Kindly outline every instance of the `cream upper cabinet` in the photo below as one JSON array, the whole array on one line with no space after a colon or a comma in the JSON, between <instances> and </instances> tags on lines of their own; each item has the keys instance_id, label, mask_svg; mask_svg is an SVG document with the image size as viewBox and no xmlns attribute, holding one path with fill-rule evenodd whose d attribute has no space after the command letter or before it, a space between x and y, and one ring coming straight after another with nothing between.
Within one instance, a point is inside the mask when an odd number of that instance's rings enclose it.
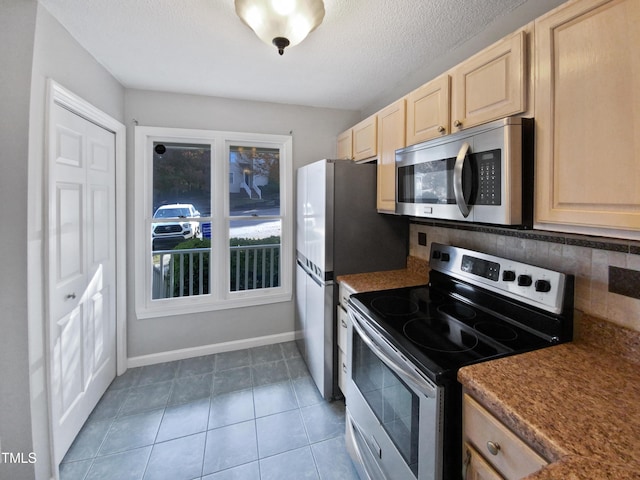
<instances>
[{"instance_id":1,"label":"cream upper cabinet","mask_svg":"<svg viewBox=\"0 0 640 480\"><path fill-rule=\"evenodd\" d=\"M450 130L450 78L449 74L444 74L407 94L406 145L412 145L448 134Z\"/></svg>"},{"instance_id":2,"label":"cream upper cabinet","mask_svg":"<svg viewBox=\"0 0 640 480\"><path fill-rule=\"evenodd\" d=\"M451 120L452 132L504 117L524 112L526 108L526 34L523 29L506 37L458 65L451 70L452 80Z\"/></svg>"},{"instance_id":3,"label":"cream upper cabinet","mask_svg":"<svg viewBox=\"0 0 640 480\"><path fill-rule=\"evenodd\" d=\"M377 193L377 210L388 212L395 212L395 196L396 192L395 175L395 151L405 146L406 99L402 98L377 113L378 140Z\"/></svg>"},{"instance_id":4,"label":"cream upper cabinet","mask_svg":"<svg viewBox=\"0 0 640 480\"><path fill-rule=\"evenodd\" d=\"M606 229L633 231L636 238L640 228L640 60L637 47L640 43L640 0L583 0L569 2L537 20L535 26L536 193L535 200L536 223L550 229L586 231Z\"/></svg>"},{"instance_id":5,"label":"cream upper cabinet","mask_svg":"<svg viewBox=\"0 0 640 480\"><path fill-rule=\"evenodd\" d=\"M353 142L353 157L355 161L363 160L377 155L377 115L373 115L359 123L352 128Z\"/></svg>"},{"instance_id":6,"label":"cream upper cabinet","mask_svg":"<svg viewBox=\"0 0 640 480\"><path fill-rule=\"evenodd\" d=\"M338 135L337 140L337 159L353 159L352 144L352 129L350 129Z\"/></svg>"}]
</instances>

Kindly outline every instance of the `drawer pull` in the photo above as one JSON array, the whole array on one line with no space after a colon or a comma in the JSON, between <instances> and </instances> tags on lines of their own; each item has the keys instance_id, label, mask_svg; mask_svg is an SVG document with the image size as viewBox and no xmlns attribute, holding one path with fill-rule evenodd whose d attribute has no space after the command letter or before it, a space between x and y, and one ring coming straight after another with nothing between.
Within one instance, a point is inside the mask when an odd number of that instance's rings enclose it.
<instances>
[{"instance_id":1,"label":"drawer pull","mask_svg":"<svg viewBox=\"0 0 640 480\"><path fill-rule=\"evenodd\" d=\"M493 455L498 455L500 448L501 448L499 444L488 440L487 444L487 448L489 452Z\"/></svg>"}]
</instances>

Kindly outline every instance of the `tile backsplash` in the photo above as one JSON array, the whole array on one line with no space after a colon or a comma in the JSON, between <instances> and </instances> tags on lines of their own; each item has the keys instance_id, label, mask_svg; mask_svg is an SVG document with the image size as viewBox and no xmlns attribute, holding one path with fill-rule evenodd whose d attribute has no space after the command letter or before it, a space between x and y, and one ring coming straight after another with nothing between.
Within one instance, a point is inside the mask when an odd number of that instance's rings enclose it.
<instances>
[{"instance_id":1,"label":"tile backsplash","mask_svg":"<svg viewBox=\"0 0 640 480\"><path fill-rule=\"evenodd\" d=\"M588 237L573 236L533 231L502 231L497 228L453 228L449 226L433 225L415 221L410 224L410 255L428 260L432 242L454 245L508 258L575 275L575 308L583 313L599 317L626 328L640 332L640 251L638 244L614 240L607 241L593 240Z\"/></svg>"}]
</instances>

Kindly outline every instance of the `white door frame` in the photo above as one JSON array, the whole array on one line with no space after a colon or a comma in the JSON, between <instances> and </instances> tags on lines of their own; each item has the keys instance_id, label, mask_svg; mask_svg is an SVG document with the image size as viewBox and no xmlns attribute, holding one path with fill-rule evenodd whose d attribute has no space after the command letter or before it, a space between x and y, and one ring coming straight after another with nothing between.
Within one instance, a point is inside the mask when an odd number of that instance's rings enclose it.
<instances>
[{"instance_id":1,"label":"white door frame","mask_svg":"<svg viewBox=\"0 0 640 480\"><path fill-rule=\"evenodd\" d=\"M127 369L126 338L126 205L126 126L83 99L63 87L52 79L47 79L47 107L45 117L45 151L49 152L48 133L52 127L50 120L50 116L55 103L95 124L115 134L115 167L116 245L116 374L121 376ZM51 160L47 152L45 164L45 171L46 179L50 178L51 173L50 168ZM49 329L43 325L45 332L47 356L49 359ZM51 365L47 365L48 385L51 385ZM49 392L49 407L51 410L51 392ZM48 189L48 179L44 187ZM49 216L45 215L45 225ZM49 198L46 192L44 198ZM45 227L45 233L50 230ZM53 444L50 451L53 452Z\"/></svg>"}]
</instances>

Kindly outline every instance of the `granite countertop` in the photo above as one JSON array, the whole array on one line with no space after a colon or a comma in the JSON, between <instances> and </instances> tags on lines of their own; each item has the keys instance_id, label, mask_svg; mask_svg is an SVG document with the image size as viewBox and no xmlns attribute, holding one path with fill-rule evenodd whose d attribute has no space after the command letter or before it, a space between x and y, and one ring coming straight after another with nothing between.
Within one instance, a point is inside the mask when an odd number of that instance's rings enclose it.
<instances>
[{"instance_id":1,"label":"granite countertop","mask_svg":"<svg viewBox=\"0 0 640 480\"><path fill-rule=\"evenodd\" d=\"M407 264L406 268L402 269L364 273L342 275L337 277L337 281L345 284L355 292L364 292L423 285L428 283L428 263L424 260L410 256L407 259Z\"/></svg>"},{"instance_id":2,"label":"granite countertop","mask_svg":"<svg viewBox=\"0 0 640 480\"><path fill-rule=\"evenodd\" d=\"M617 350L614 346L603 348L601 339L578 338L574 342L465 367L459 370L458 378L467 391L540 454L550 461L551 465L528 477L529 480L570 479L623 479L640 478L640 341L640 333L627 330L628 335L612 334L609 338L634 338L621 346L632 350ZM588 331L602 334L602 328L588 327ZM584 322L602 322L585 317Z\"/></svg>"}]
</instances>

